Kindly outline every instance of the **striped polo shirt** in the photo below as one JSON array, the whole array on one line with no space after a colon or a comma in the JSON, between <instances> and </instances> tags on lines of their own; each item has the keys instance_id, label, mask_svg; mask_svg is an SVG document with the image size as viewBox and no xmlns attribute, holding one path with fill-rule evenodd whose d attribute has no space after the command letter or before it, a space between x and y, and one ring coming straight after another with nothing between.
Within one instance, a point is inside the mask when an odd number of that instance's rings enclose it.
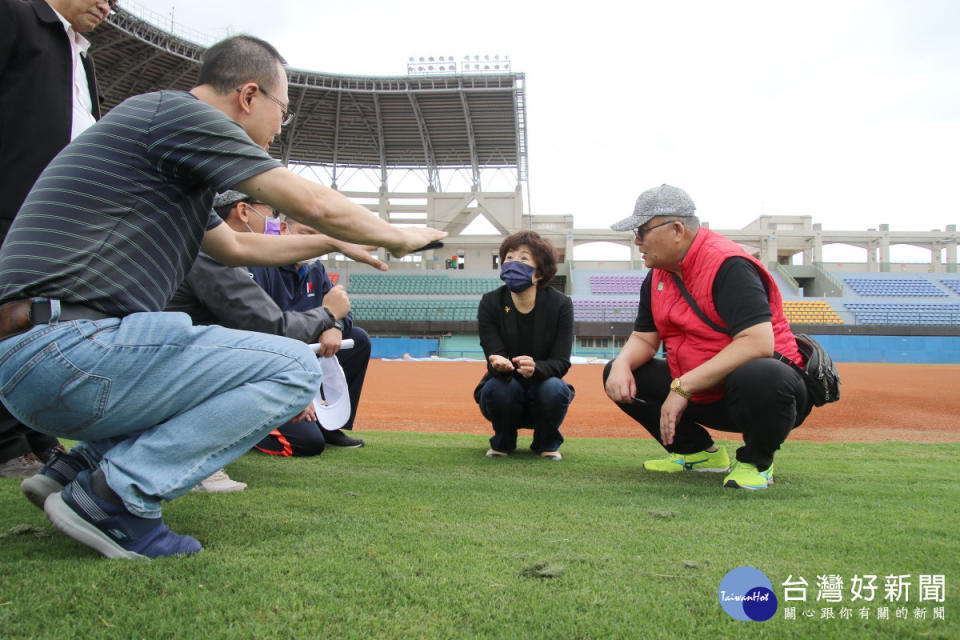
<instances>
[{"instance_id":1,"label":"striped polo shirt","mask_svg":"<svg viewBox=\"0 0 960 640\"><path fill-rule=\"evenodd\" d=\"M162 91L129 98L64 148L41 174L17 215L0 252L0 302L29 297L44 297L85 305L114 316L146 311L161 311L185 277L197 255L204 232L222 222L211 210L214 195L244 180L281 165L222 112L184 91Z\"/></svg>"}]
</instances>

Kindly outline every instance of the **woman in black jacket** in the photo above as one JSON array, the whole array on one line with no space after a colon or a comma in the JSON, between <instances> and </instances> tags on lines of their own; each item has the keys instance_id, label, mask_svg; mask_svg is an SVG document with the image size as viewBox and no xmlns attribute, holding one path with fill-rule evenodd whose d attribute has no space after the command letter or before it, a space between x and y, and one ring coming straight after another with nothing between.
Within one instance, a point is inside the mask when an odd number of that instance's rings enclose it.
<instances>
[{"instance_id":1,"label":"woman in black jacket","mask_svg":"<svg viewBox=\"0 0 960 640\"><path fill-rule=\"evenodd\" d=\"M532 428L534 432L531 450L545 458L559 461L562 457L558 450L563 441L559 429L574 395L574 388L561 379L569 369L573 335L573 307L570 298L548 285L556 273L556 254L552 245L534 231L521 231L506 238L500 246L501 277L505 285L484 295L478 309L479 338L487 361L487 372L475 389L474 396L484 416L491 421L494 432L486 457L504 457L516 448L517 428Z\"/></svg>"}]
</instances>

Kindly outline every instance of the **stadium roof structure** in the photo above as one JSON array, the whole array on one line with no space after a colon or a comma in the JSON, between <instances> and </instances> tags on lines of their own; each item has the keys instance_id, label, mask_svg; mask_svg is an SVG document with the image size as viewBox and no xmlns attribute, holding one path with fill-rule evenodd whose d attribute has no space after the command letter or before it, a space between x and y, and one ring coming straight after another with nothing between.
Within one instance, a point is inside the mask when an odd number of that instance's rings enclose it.
<instances>
[{"instance_id":1,"label":"stadium roof structure","mask_svg":"<svg viewBox=\"0 0 960 640\"><path fill-rule=\"evenodd\" d=\"M382 77L344 76L289 68L290 107L297 115L269 151L286 164L327 167L332 173L335 188L338 170L350 168L378 171L380 186L385 189L390 169L413 169L426 171L428 189L441 191L439 171L450 169L464 172L472 187L479 188L483 169L507 170L514 174L518 185L527 181L526 120L524 74L514 72ZM162 89L188 89L195 86L204 47L169 32L121 6L89 36L106 111L131 95Z\"/></svg>"}]
</instances>

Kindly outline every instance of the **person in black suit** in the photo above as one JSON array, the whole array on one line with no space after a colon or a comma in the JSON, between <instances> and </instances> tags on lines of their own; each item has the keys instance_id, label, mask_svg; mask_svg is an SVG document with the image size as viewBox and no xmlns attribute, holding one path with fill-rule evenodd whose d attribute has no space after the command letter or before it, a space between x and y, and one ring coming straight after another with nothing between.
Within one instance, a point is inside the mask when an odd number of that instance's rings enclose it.
<instances>
[{"instance_id":1,"label":"person in black suit","mask_svg":"<svg viewBox=\"0 0 960 640\"><path fill-rule=\"evenodd\" d=\"M91 31L103 21L116 4L114 0L0 0L0 177L0 243L4 239L23 201L41 172L63 147L100 116L99 102L92 58L85 53L90 44L79 34ZM21 477L34 475L56 450L62 449L55 438L29 429L14 419L4 407L0 407L0 477Z\"/></svg>"},{"instance_id":2,"label":"person in black suit","mask_svg":"<svg viewBox=\"0 0 960 640\"><path fill-rule=\"evenodd\" d=\"M20 206L39 175L54 156L82 130L84 122L87 126L100 117L99 101L92 57L85 52L89 44L80 34L91 31L106 18L115 2L102 0L0 0L0 139L2 143L0 160L0 241L5 235ZM83 107L75 109L75 103L82 103ZM85 86L86 96L79 89Z\"/></svg>"},{"instance_id":3,"label":"person in black suit","mask_svg":"<svg viewBox=\"0 0 960 640\"><path fill-rule=\"evenodd\" d=\"M478 308L479 337L487 362L487 372L475 389L474 396L484 417L491 421L494 432L486 456L492 458L506 456L516 448L518 428L532 428L534 432L531 449L546 459L561 460L559 449L564 440L559 429L574 395L574 388L562 380L569 368L573 336L573 306L570 298L548 285L557 271L556 253L552 245L534 231L521 231L506 238L500 246L501 277L505 285L484 295Z\"/></svg>"}]
</instances>

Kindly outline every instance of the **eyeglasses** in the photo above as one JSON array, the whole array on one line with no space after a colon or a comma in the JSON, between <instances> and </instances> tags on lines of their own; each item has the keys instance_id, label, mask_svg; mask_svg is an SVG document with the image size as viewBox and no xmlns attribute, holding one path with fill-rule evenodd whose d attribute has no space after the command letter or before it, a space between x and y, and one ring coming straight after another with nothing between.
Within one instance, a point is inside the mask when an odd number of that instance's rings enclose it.
<instances>
[{"instance_id":1,"label":"eyeglasses","mask_svg":"<svg viewBox=\"0 0 960 640\"><path fill-rule=\"evenodd\" d=\"M259 91L266 97L275 103L280 107L283 117L281 124L281 126L286 126L292 122L296 114L292 111L288 109L288 106L272 95L262 87L258 85ZM238 92L242 92L243 87L239 87L235 89Z\"/></svg>"},{"instance_id":2,"label":"eyeglasses","mask_svg":"<svg viewBox=\"0 0 960 640\"><path fill-rule=\"evenodd\" d=\"M270 207L270 214L275 218L279 218L281 213L266 203L260 200L243 200L252 207L256 205L261 204L266 207ZM258 213L265 218L267 217L255 209L254 210Z\"/></svg>"},{"instance_id":3,"label":"eyeglasses","mask_svg":"<svg viewBox=\"0 0 960 640\"><path fill-rule=\"evenodd\" d=\"M647 234L653 230L657 228L671 224L675 222L679 222L679 220L674 219L653 226L648 228L638 227L634 229L635 238L642 242Z\"/></svg>"},{"instance_id":4,"label":"eyeglasses","mask_svg":"<svg viewBox=\"0 0 960 640\"><path fill-rule=\"evenodd\" d=\"M279 217L279 211L266 203L261 201L253 200L242 200L246 203L252 207L259 205L264 205L270 207L272 216L275 218ZM254 210L262 217L267 218L264 215L255 209Z\"/></svg>"}]
</instances>

